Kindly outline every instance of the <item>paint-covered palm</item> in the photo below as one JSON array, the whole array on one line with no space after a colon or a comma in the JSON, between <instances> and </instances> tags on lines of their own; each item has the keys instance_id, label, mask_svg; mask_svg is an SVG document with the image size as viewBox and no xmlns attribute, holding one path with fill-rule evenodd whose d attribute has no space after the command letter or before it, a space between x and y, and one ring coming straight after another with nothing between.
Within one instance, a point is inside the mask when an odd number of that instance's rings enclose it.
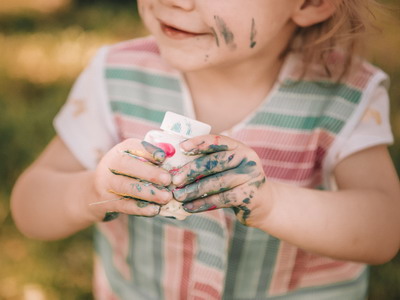
<instances>
[{"instance_id":1,"label":"paint-covered palm","mask_svg":"<svg viewBox=\"0 0 400 300\"><path fill-rule=\"evenodd\" d=\"M256 203L260 200L259 194L260 188L265 184L265 175L258 155L250 148L239 142L224 136L208 135L191 139L181 144L182 151L189 155L194 155L203 154L177 171L173 177L173 182L177 187L173 192L175 199L184 203L184 209L189 212L194 213L202 212L221 208L232 207L235 211L239 220L244 223L250 225L253 210L260 206Z\"/></svg>"}]
</instances>

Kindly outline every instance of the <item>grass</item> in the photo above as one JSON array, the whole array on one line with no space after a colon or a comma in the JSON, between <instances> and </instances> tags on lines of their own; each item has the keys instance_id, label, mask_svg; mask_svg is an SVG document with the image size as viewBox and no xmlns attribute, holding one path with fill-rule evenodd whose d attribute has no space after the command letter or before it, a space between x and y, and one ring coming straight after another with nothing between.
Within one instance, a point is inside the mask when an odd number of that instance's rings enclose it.
<instances>
[{"instance_id":1,"label":"grass","mask_svg":"<svg viewBox=\"0 0 400 300\"><path fill-rule=\"evenodd\" d=\"M20 172L29 165L54 135L52 120L66 98L74 79L100 45L143 35L145 31L139 23L133 1L118 1L119 4L98 0L73 2L64 0L51 1L16 0L0 2L0 142L0 299L10 300L17 299L91 299L92 253L91 228L62 241L50 242L33 241L22 236L16 229L9 215L9 196L11 188ZM400 38L397 33L400 17L397 10L394 20L384 19L383 28L384 33L373 37L368 50L372 62L383 68L392 78L390 93L392 100L392 112L391 116L396 142L390 149L398 170L400 170L400 103L394 99L400 99L400 61L397 54L400 49ZM372 268L371 277L370 300L391 300L400 299L400 256L397 256L391 263ZM386 2L395 4L395 0Z\"/></svg>"}]
</instances>

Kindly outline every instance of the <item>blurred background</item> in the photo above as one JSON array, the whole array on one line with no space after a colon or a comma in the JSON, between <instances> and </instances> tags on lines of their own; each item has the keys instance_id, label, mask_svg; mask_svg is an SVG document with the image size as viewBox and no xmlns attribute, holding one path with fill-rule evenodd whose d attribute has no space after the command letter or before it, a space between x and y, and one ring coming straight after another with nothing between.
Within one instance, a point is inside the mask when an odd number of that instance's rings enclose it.
<instances>
[{"instance_id":1,"label":"blurred background","mask_svg":"<svg viewBox=\"0 0 400 300\"><path fill-rule=\"evenodd\" d=\"M73 81L99 46L147 34L141 25L137 13L135 0L1 0L0 5L0 300L23 299L31 300L54 299L91 299L92 253L91 228L67 239L55 242L32 241L24 237L16 230L9 213L9 195L13 184L20 172L31 163L53 136L52 120L66 98ZM367 53L369 59L388 73L392 80L390 92L392 109L391 117L396 143L389 149L400 175L400 33L400 0L380 1L390 8L390 12L376 15L381 29L369 38ZM393 261L382 266L372 267L371 275L370 300L400 300L400 254Z\"/></svg>"}]
</instances>

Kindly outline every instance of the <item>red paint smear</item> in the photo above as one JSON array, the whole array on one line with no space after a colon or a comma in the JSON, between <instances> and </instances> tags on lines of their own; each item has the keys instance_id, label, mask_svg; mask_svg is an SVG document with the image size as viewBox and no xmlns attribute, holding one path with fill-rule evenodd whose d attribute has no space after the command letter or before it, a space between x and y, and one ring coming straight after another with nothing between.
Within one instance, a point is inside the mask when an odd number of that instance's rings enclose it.
<instances>
[{"instance_id":1,"label":"red paint smear","mask_svg":"<svg viewBox=\"0 0 400 300\"><path fill-rule=\"evenodd\" d=\"M173 145L168 143L157 143L156 146L162 149L165 153L167 158L172 157L176 152L176 151Z\"/></svg>"},{"instance_id":2,"label":"red paint smear","mask_svg":"<svg viewBox=\"0 0 400 300\"><path fill-rule=\"evenodd\" d=\"M221 136L215 136L214 143L214 145L219 145L220 144L219 139L220 141Z\"/></svg>"},{"instance_id":3,"label":"red paint smear","mask_svg":"<svg viewBox=\"0 0 400 300\"><path fill-rule=\"evenodd\" d=\"M193 262L194 249L195 235L189 231L185 231L183 235L183 260L182 279L180 291L180 300L187 300L189 293L189 283L191 278L191 274Z\"/></svg>"},{"instance_id":4,"label":"red paint smear","mask_svg":"<svg viewBox=\"0 0 400 300\"><path fill-rule=\"evenodd\" d=\"M205 175L200 175L195 178L195 182L196 182L205 177Z\"/></svg>"},{"instance_id":5,"label":"red paint smear","mask_svg":"<svg viewBox=\"0 0 400 300\"><path fill-rule=\"evenodd\" d=\"M207 210L207 211L211 211L217 209L217 206L215 205L213 206L212 206L208 209Z\"/></svg>"},{"instance_id":6,"label":"red paint smear","mask_svg":"<svg viewBox=\"0 0 400 300\"><path fill-rule=\"evenodd\" d=\"M178 168L172 168L174 169L171 169L168 171L171 175L175 176L176 175L180 172L180 169Z\"/></svg>"}]
</instances>

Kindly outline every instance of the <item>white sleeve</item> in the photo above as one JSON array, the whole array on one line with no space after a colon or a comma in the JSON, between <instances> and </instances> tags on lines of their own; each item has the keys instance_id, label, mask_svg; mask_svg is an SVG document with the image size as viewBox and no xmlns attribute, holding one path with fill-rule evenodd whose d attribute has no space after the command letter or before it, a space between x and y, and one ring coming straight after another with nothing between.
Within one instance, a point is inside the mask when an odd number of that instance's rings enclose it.
<instances>
[{"instance_id":1,"label":"white sleeve","mask_svg":"<svg viewBox=\"0 0 400 300\"><path fill-rule=\"evenodd\" d=\"M82 165L88 169L94 169L102 155L115 145L118 140L118 136L110 106L108 100L104 75L104 60L108 49L104 47L99 50L89 65L80 75L73 86L66 102L55 118L53 123L57 133Z\"/></svg>"},{"instance_id":2,"label":"white sleeve","mask_svg":"<svg viewBox=\"0 0 400 300\"><path fill-rule=\"evenodd\" d=\"M362 118L351 134L342 146L337 158L337 162L354 153L364 149L378 145L388 145L393 143L393 137L390 124L389 109L389 99L387 90L383 85L379 85L371 95L370 102Z\"/></svg>"}]
</instances>

